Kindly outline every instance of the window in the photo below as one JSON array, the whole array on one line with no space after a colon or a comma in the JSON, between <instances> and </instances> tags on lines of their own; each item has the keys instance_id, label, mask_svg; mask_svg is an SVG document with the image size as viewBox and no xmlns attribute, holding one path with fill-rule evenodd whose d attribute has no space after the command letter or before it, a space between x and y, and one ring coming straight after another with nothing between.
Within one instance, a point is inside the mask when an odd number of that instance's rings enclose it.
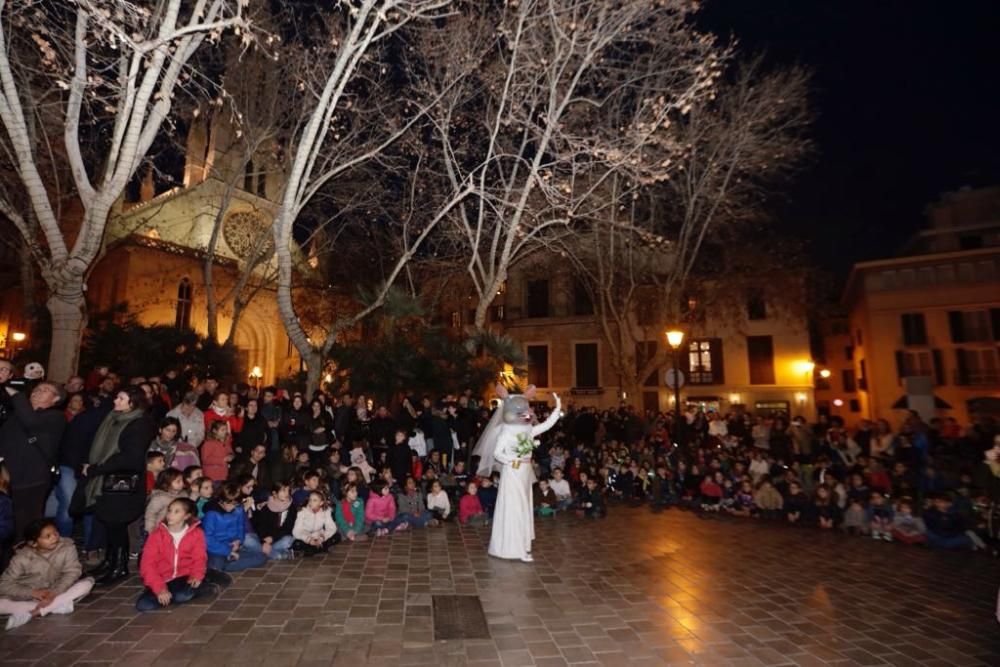
<instances>
[{"instance_id":1,"label":"window","mask_svg":"<svg viewBox=\"0 0 1000 667\"><path fill-rule=\"evenodd\" d=\"M948 315L951 338L953 343L986 342L993 339L990 320L996 317L992 312L984 310L976 311L949 311Z\"/></svg>"},{"instance_id":2,"label":"window","mask_svg":"<svg viewBox=\"0 0 1000 667\"><path fill-rule=\"evenodd\" d=\"M849 404L850 411L853 413L857 413L861 411L860 401L857 399L850 399Z\"/></svg>"},{"instance_id":3,"label":"window","mask_svg":"<svg viewBox=\"0 0 1000 667\"><path fill-rule=\"evenodd\" d=\"M747 311L748 319L753 321L758 320L765 320L767 317L766 304L762 290L754 289L749 292L747 300Z\"/></svg>"},{"instance_id":4,"label":"window","mask_svg":"<svg viewBox=\"0 0 1000 667\"><path fill-rule=\"evenodd\" d=\"M504 305L495 305L490 307L490 318L492 322L500 322L504 321Z\"/></svg>"},{"instance_id":5,"label":"window","mask_svg":"<svg viewBox=\"0 0 1000 667\"><path fill-rule=\"evenodd\" d=\"M846 392L856 392L856 384L855 371L852 369L842 370L842 376L843 390Z\"/></svg>"},{"instance_id":6,"label":"window","mask_svg":"<svg viewBox=\"0 0 1000 667\"><path fill-rule=\"evenodd\" d=\"M254 171L254 164L252 160L248 160L245 166L244 175L244 185L243 187L244 191L252 193L255 192L254 181L255 172Z\"/></svg>"},{"instance_id":7,"label":"window","mask_svg":"<svg viewBox=\"0 0 1000 667\"><path fill-rule=\"evenodd\" d=\"M901 350L896 352L897 375L900 380L906 377L924 376L933 377L936 384L943 384L943 371L940 350L923 350L919 351Z\"/></svg>"},{"instance_id":8,"label":"window","mask_svg":"<svg viewBox=\"0 0 1000 667\"><path fill-rule=\"evenodd\" d=\"M853 361L854 355L854 346L845 346L845 360L849 361Z\"/></svg>"},{"instance_id":9,"label":"window","mask_svg":"<svg viewBox=\"0 0 1000 667\"><path fill-rule=\"evenodd\" d=\"M458 311L453 311L450 315L450 319L451 327L455 329L459 329L462 325L461 320L461 313Z\"/></svg>"},{"instance_id":10,"label":"window","mask_svg":"<svg viewBox=\"0 0 1000 667\"><path fill-rule=\"evenodd\" d=\"M653 326L656 322L656 301L650 294L648 297L640 294L636 304L636 315L638 326Z\"/></svg>"},{"instance_id":11,"label":"window","mask_svg":"<svg viewBox=\"0 0 1000 667\"><path fill-rule=\"evenodd\" d=\"M858 388L863 391L867 391L866 366L866 360L862 359L859 362Z\"/></svg>"},{"instance_id":12,"label":"window","mask_svg":"<svg viewBox=\"0 0 1000 667\"><path fill-rule=\"evenodd\" d=\"M926 332L925 319L923 313L907 313L901 315L901 320L904 345L910 346L923 345L927 345L927 336Z\"/></svg>"},{"instance_id":13,"label":"window","mask_svg":"<svg viewBox=\"0 0 1000 667\"><path fill-rule=\"evenodd\" d=\"M257 175L256 190L256 195L262 198L266 198L267 194L266 189L267 180L267 176L266 172L261 172Z\"/></svg>"},{"instance_id":14,"label":"window","mask_svg":"<svg viewBox=\"0 0 1000 667\"><path fill-rule=\"evenodd\" d=\"M657 352L657 341L641 341L636 343L636 372L639 374L649 361L654 358ZM659 383L658 380L658 371L654 370L644 379L643 385L649 387L657 387Z\"/></svg>"},{"instance_id":15,"label":"window","mask_svg":"<svg viewBox=\"0 0 1000 667\"><path fill-rule=\"evenodd\" d=\"M549 387L548 358L548 354L549 350L547 345L528 345L526 350L528 377L528 383L539 387Z\"/></svg>"},{"instance_id":16,"label":"window","mask_svg":"<svg viewBox=\"0 0 1000 667\"><path fill-rule=\"evenodd\" d=\"M956 359L955 384L961 386L995 386L1000 384L1000 366L998 366L998 351L992 348L972 349L957 348L955 351Z\"/></svg>"},{"instance_id":17,"label":"window","mask_svg":"<svg viewBox=\"0 0 1000 667\"><path fill-rule=\"evenodd\" d=\"M139 167L135 172L126 185L124 203L136 203L141 201L142 195L142 187L147 171L146 167Z\"/></svg>"},{"instance_id":18,"label":"window","mask_svg":"<svg viewBox=\"0 0 1000 667\"><path fill-rule=\"evenodd\" d=\"M538 280L529 280L526 284L526 303L527 317L532 318L548 317L550 308L549 285L549 281L545 279Z\"/></svg>"},{"instance_id":19,"label":"window","mask_svg":"<svg viewBox=\"0 0 1000 667\"><path fill-rule=\"evenodd\" d=\"M178 285L175 324L176 328L184 330L190 329L190 319L192 304L192 286L189 279L183 278Z\"/></svg>"},{"instance_id":20,"label":"window","mask_svg":"<svg viewBox=\"0 0 1000 667\"><path fill-rule=\"evenodd\" d=\"M712 339L696 339L689 342L687 358L687 382L693 385L701 385L722 384L724 380L722 357L722 339L714 338Z\"/></svg>"},{"instance_id":21,"label":"window","mask_svg":"<svg viewBox=\"0 0 1000 667\"><path fill-rule=\"evenodd\" d=\"M575 367L575 387L584 388L594 388L599 387L598 348L598 343L578 343L574 345Z\"/></svg>"},{"instance_id":22,"label":"window","mask_svg":"<svg viewBox=\"0 0 1000 667\"><path fill-rule=\"evenodd\" d=\"M771 336L747 336L747 346L750 376L750 385L775 384L773 340Z\"/></svg>"},{"instance_id":23,"label":"window","mask_svg":"<svg viewBox=\"0 0 1000 667\"><path fill-rule=\"evenodd\" d=\"M583 284L578 281L574 283L574 315L581 316L593 315L594 311L594 306L589 292Z\"/></svg>"}]
</instances>

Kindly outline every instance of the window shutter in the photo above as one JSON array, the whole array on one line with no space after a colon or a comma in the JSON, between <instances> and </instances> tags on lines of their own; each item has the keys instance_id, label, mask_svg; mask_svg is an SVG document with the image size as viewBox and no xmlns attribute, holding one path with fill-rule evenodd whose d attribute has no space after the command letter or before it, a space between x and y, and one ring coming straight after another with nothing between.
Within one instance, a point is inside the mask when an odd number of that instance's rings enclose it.
<instances>
[{"instance_id":1,"label":"window shutter","mask_svg":"<svg viewBox=\"0 0 1000 667\"><path fill-rule=\"evenodd\" d=\"M951 338L953 343L965 343L963 321L963 315L961 311L949 311L948 315Z\"/></svg>"},{"instance_id":2,"label":"window shutter","mask_svg":"<svg viewBox=\"0 0 1000 667\"><path fill-rule=\"evenodd\" d=\"M913 344L911 338L910 315L905 313L900 316L902 336L903 336L903 343L908 346Z\"/></svg>"},{"instance_id":3,"label":"window shutter","mask_svg":"<svg viewBox=\"0 0 1000 667\"><path fill-rule=\"evenodd\" d=\"M942 351L939 349L933 349L932 353L935 385L940 386L945 385L943 358Z\"/></svg>"},{"instance_id":4,"label":"window shutter","mask_svg":"<svg viewBox=\"0 0 1000 667\"><path fill-rule=\"evenodd\" d=\"M904 355L902 351L896 351L895 355L897 372L897 378L901 381L905 375L905 366Z\"/></svg>"},{"instance_id":5,"label":"window shutter","mask_svg":"<svg viewBox=\"0 0 1000 667\"><path fill-rule=\"evenodd\" d=\"M716 338L711 340L710 347L710 351L714 384L724 384L725 380L724 375L724 363L722 345L722 338Z\"/></svg>"},{"instance_id":6,"label":"window shutter","mask_svg":"<svg viewBox=\"0 0 1000 667\"><path fill-rule=\"evenodd\" d=\"M957 374L956 383L961 386L968 384L968 367L965 354L965 350L961 348L956 348L955 351Z\"/></svg>"},{"instance_id":7,"label":"window shutter","mask_svg":"<svg viewBox=\"0 0 1000 667\"><path fill-rule=\"evenodd\" d=\"M992 337L994 341L1000 341L1000 308L990 308L990 314L992 333Z\"/></svg>"}]
</instances>

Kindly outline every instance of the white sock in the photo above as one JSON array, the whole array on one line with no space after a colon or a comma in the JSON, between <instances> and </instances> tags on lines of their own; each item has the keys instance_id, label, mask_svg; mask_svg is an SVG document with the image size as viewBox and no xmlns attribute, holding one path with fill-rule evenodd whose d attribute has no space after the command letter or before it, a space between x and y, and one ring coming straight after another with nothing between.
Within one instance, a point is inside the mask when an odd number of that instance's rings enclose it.
<instances>
[{"instance_id":1,"label":"white sock","mask_svg":"<svg viewBox=\"0 0 1000 667\"><path fill-rule=\"evenodd\" d=\"M74 603L71 601L69 601L51 610L47 613L52 614L69 614L73 613L74 609Z\"/></svg>"},{"instance_id":2,"label":"white sock","mask_svg":"<svg viewBox=\"0 0 1000 667\"><path fill-rule=\"evenodd\" d=\"M32 619L32 614L25 612L19 612L9 616L6 625L6 630L11 630L27 623Z\"/></svg>"}]
</instances>

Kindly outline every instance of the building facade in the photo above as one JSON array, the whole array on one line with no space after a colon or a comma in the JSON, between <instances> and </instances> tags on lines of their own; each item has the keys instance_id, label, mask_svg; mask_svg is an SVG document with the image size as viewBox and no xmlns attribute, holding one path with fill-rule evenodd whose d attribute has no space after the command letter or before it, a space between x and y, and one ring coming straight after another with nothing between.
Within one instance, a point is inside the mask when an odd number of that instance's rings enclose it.
<instances>
[{"instance_id":1,"label":"building facade","mask_svg":"<svg viewBox=\"0 0 1000 667\"><path fill-rule=\"evenodd\" d=\"M808 324L803 312L783 307L780 301L749 294L743 309L714 317L708 308L679 327L686 335L676 356L666 343L665 331L677 325L651 322L644 326L635 318L636 358L650 358L653 351L667 352L666 362L646 378L636 396L628 396L629 390L618 373L587 294L568 271L528 265L515 268L490 309L490 326L519 342L524 354L526 375L517 379L545 391L554 391L575 404L609 408L625 402L647 410L667 410L673 408L674 390L666 385L665 372L676 363L686 377L681 393L681 403L724 411L740 409L756 413L778 411L807 415L816 413ZM457 328L472 324L472 304L467 308L452 307L444 313L444 321Z\"/></svg>"},{"instance_id":2,"label":"building facade","mask_svg":"<svg viewBox=\"0 0 1000 667\"><path fill-rule=\"evenodd\" d=\"M1000 343L1000 187L950 193L928 208L929 226L910 241L901 257L855 264L842 299L847 309L860 412L864 417L898 420L907 406L907 378L931 378L937 415L954 417L965 424L981 415L1000 415L1000 367L997 360Z\"/></svg>"}]
</instances>

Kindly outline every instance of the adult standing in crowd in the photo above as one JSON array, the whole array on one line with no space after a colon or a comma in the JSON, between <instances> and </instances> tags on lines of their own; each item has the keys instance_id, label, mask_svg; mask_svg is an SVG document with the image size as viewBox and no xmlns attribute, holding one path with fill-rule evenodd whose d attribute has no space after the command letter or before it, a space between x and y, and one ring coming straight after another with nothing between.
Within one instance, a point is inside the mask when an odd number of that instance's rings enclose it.
<instances>
[{"instance_id":1,"label":"adult standing in crowd","mask_svg":"<svg viewBox=\"0 0 1000 667\"><path fill-rule=\"evenodd\" d=\"M185 394L181 403L167 413L167 417L176 418L180 424L180 430L179 439L187 442L194 447L200 446L205 437L205 419L204 414L196 405L198 397L194 391L190 391Z\"/></svg>"},{"instance_id":2,"label":"adult standing in crowd","mask_svg":"<svg viewBox=\"0 0 1000 667\"><path fill-rule=\"evenodd\" d=\"M113 411L106 417L99 428L90 451L89 462L82 470L87 480L84 491L85 507L94 507L96 517L105 527L107 534L107 547L105 560L95 574L99 575L98 584L110 584L128 577L129 544L128 525L144 513L146 495L145 482L146 450L156 433L155 424L147 413L146 394L138 387L132 386L119 391L115 399Z\"/></svg>"},{"instance_id":3,"label":"adult standing in crowd","mask_svg":"<svg viewBox=\"0 0 1000 667\"><path fill-rule=\"evenodd\" d=\"M66 423L63 413L56 407L62 398L60 388L54 383L43 381L36 385L29 396L9 386L4 387L9 407L7 418L0 427L0 454L9 469L11 480L10 494L14 509L15 535L19 536L30 522L43 516L45 504L52 485L52 471L57 461L59 445Z\"/></svg>"}]
</instances>

